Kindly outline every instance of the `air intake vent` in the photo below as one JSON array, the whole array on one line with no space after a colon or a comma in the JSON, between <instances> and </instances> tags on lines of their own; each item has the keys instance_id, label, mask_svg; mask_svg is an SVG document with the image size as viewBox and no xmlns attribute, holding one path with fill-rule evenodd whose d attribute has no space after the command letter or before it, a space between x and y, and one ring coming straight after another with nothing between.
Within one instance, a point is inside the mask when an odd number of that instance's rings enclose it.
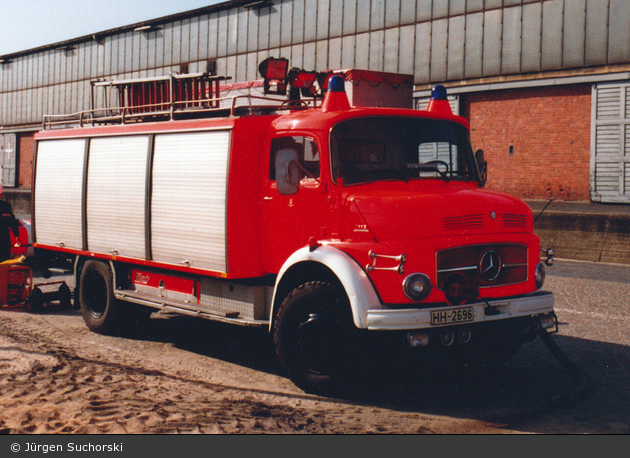
<instances>
[{"instance_id":1,"label":"air intake vent","mask_svg":"<svg viewBox=\"0 0 630 458\"><path fill-rule=\"evenodd\" d=\"M527 216L523 214L504 213L502 216L502 226L508 228L527 228Z\"/></svg>"},{"instance_id":2,"label":"air intake vent","mask_svg":"<svg viewBox=\"0 0 630 458\"><path fill-rule=\"evenodd\" d=\"M483 214L480 213L476 214L452 217L444 217L444 230L455 230L468 229L472 228L477 229L483 228Z\"/></svg>"}]
</instances>

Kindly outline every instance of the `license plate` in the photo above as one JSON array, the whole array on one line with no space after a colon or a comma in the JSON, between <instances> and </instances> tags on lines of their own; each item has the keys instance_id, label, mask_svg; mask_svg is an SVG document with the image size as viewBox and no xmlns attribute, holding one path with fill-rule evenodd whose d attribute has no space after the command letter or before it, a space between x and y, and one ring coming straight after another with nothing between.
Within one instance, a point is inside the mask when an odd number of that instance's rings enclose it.
<instances>
[{"instance_id":1,"label":"license plate","mask_svg":"<svg viewBox=\"0 0 630 458\"><path fill-rule=\"evenodd\" d=\"M456 309L441 311L433 311L431 314L431 325L441 325L445 324L466 322L473 321L474 317L474 312L472 307L465 307Z\"/></svg>"}]
</instances>

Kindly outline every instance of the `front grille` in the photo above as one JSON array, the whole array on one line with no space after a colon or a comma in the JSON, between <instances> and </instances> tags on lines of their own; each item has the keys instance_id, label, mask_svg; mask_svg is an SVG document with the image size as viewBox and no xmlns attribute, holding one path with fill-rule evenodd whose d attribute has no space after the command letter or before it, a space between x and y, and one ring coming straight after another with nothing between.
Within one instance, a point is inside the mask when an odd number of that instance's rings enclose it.
<instances>
[{"instance_id":1,"label":"front grille","mask_svg":"<svg viewBox=\"0 0 630 458\"><path fill-rule=\"evenodd\" d=\"M442 289L446 280L456 275L463 276L469 285L482 288L512 284L527 281L527 267L528 251L526 246L511 244L497 244L495 245L480 245L456 248L440 251L437 255L437 273L438 287Z\"/></svg>"},{"instance_id":2,"label":"front grille","mask_svg":"<svg viewBox=\"0 0 630 458\"><path fill-rule=\"evenodd\" d=\"M483 216L482 212L477 214L463 215L464 216L446 217L444 219L444 230L448 231L452 230L473 229L480 229L484 227Z\"/></svg>"},{"instance_id":3,"label":"front grille","mask_svg":"<svg viewBox=\"0 0 630 458\"><path fill-rule=\"evenodd\" d=\"M522 214L505 213L501 215L502 226L508 228L527 228L527 215Z\"/></svg>"}]
</instances>

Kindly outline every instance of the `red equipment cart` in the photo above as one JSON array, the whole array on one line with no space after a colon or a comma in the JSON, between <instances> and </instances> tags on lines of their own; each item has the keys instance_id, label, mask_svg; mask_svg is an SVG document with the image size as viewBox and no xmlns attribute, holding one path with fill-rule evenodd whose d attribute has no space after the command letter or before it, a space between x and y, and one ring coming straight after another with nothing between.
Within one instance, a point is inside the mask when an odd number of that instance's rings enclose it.
<instances>
[{"instance_id":1,"label":"red equipment cart","mask_svg":"<svg viewBox=\"0 0 630 458\"><path fill-rule=\"evenodd\" d=\"M25 256L19 256L0 263L0 306L6 306L10 307L23 305L27 300L30 295L32 289L33 277L31 268L21 263L25 258Z\"/></svg>"}]
</instances>

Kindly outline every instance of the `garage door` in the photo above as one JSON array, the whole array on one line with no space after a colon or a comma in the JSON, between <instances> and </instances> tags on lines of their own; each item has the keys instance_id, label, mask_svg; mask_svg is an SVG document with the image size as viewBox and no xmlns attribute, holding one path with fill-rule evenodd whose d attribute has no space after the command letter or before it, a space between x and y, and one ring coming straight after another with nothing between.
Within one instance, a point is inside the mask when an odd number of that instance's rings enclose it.
<instances>
[{"instance_id":1,"label":"garage door","mask_svg":"<svg viewBox=\"0 0 630 458\"><path fill-rule=\"evenodd\" d=\"M593 87L591 126L591 166L590 175L591 199L596 202L625 203L630 203L630 82L625 83L604 84Z\"/></svg>"}]
</instances>

